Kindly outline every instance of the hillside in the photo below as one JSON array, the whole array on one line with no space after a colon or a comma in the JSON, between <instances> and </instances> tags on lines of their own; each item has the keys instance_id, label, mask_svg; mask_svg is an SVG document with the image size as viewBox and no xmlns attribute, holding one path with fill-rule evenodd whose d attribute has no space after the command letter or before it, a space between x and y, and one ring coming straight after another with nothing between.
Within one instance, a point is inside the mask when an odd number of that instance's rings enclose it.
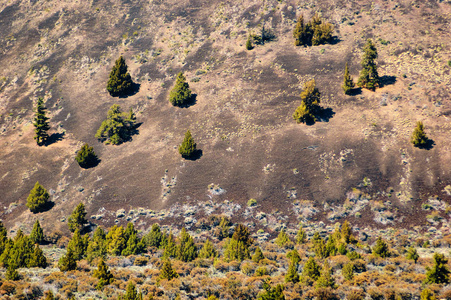
<instances>
[{"instance_id":1,"label":"hillside","mask_svg":"<svg viewBox=\"0 0 451 300\"><path fill-rule=\"evenodd\" d=\"M93 223L108 225L133 220L137 228L144 229L156 221L191 226L208 214L226 214L235 219L254 223L254 229L265 228L272 234L275 229L303 221L322 221L328 224L347 219L356 227L384 228L388 226L407 228L428 224L448 228L451 182L450 119L451 1L445 1L264 1L142 0L40 1L17 0L0 2L0 78L0 164L1 218L9 229L29 231L38 217L47 229L67 231L66 218L80 201L84 202ZM384 84L374 92L362 89L353 96L345 96L341 88L345 63L349 61L351 74L356 82L359 73L363 45L369 37L377 43L379 72ZM140 125L132 140L117 146L101 144L94 136L112 104L119 104L123 111L134 110ZM332 44L296 48L292 34L298 15L309 19L317 12L336 27ZM314 78L321 93L321 106L330 109L330 115L313 125L297 124L292 117L305 82ZM111 97L106 89L109 73L116 59L122 54L126 60L132 79L139 86L134 94L123 98ZM39 96L44 98L50 117L51 143L38 147L33 139L33 108ZM173 107L167 99L179 71L184 73L196 98L195 103L187 108ZM33 215L25 206L27 197L37 180L50 192L54 206L46 212ZM81 169L74 160L75 154L85 142L93 146L101 161L95 168ZM176 150L188 128L203 154L196 160L184 160ZM427 135L435 142L429 150L412 147L410 136L417 121L424 121ZM274 39L249 51L244 47L249 34L258 34L263 26L274 35ZM257 208L247 209L247 201L252 198L257 200Z\"/></svg>"}]
</instances>

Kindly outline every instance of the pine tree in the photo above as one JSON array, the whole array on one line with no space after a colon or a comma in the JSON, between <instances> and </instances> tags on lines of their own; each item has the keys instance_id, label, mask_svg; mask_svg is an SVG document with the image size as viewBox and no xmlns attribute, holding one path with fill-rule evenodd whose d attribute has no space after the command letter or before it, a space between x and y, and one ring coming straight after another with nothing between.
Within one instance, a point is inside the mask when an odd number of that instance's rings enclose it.
<instances>
[{"instance_id":1,"label":"pine tree","mask_svg":"<svg viewBox=\"0 0 451 300\"><path fill-rule=\"evenodd\" d=\"M168 258L173 258L177 256L177 246L175 242L175 238L171 231L168 237L164 248L163 257Z\"/></svg>"},{"instance_id":2,"label":"pine tree","mask_svg":"<svg viewBox=\"0 0 451 300\"><path fill-rule=\"evenodd\" d=\"M39 220L36 220L36 221L30 234L30 238L33 243L37 244L41 244L44 240L44 235L43 230L40 225Z\"/></svg>"},{"instance_id":3,"label":"pine tree","mask_svg":"<svg viewBox=\"0 0 451 300\"><path fill-rule=\"evenodd\" d=\"M48 205L49 200L50 196L45 188L37 182L36 183L33 189L31 190L29 195L27 199L27 206L30 210L31 212L35 213L39 212Z\"/></svg>"},{"instance_id":4,"label":"pine tree","mask_svg":"<svg viewBox=\"0 0 451 300\"><path fill-rule=\"evenodd\" d=\"M303 275L311 278L316 281L320 276L320 266L318 265L313 257L312 258L311 256L305 264L303 270Z\"/></svg>"},{"instance_id":5,"label":"pine tree","mask_svg":"<svg viewBox=\"0 0 451 300\"><path fill-rule=\"evenodd\" d=\"M121 255L122 251L126 248L127 239L126 241L124 230L122 226L118 226L114 225L110 230L107 235L108 251L109 254L117 256Z\"/></svg>"},{"instance_id":6,"label":"pine tree","mask_svg":"<svg viewBox=\"0 0 451 300\"><path fill-rule=\"evenodd\" d=\"M163 238L163 234L159 225L160 224L155 223L154 225L153 223L151 230L144 238L145 242L147 246L152 247L160 248Z\"/></svg>"},{"instance_id":7,"label":"pine tree","mask_svg":"<svg viewBox=\"0 0 451 300\"><path fill-rule=\"evenodd\" d=\"M213 244L207 239L204 244L202 248L199 252L199 253L198 257L206 259L213 258L217 257L218 253L215 248Z\"/></svg>"},{"instance_id":8,"label":"pine tree","mask_svg":"<svg viewBox=\"0 0 451 300\"><path fill-rule=\"evenodd\" d=\"M182 143L178 148L179 153L185 158L190 158L196 151L196 143L195 143L189 130L185 133L185 135L184 139Z\"/></svg>"},{"instance_id":9,"label":"pine tree","mask_svg":"<svg viewBox=\"0 0 451 300\"><path fill-rule=\"evenodd\" d=\"M285 282L290 282L295 283L299 282L299 275L297 271L297 264L293 261L291 261L286 275L285 276Z\"/></svg>"},{"instance_id":10,"label":"pine tree","mask_svg":"<svg viewBox=\"0 0 451 300\"><path fill-rule=\"evenodd\" d=\"M93 149L93 147L90 147L86 142L80 149L77 153L75 160L79 163L80 167L84 168L88 168L93 166L97 163L98 159Z\"/></svg>"},{"instance_id":11,"label":"pine tree","mask_svg":"<svg viewBox=\"0 0 451 300\"><path fill-rule=\"evenodd\" d=\"M275 242L279 247L288 248L292 247L293 245L293 244L290 239L286 232L283 230L282 229L279 233L278 237L276 238Z\"/></svg>"},{"instance_id":12,"label":"pine tree","mask_svg":"<svg viewBox=\"0 0 451 300\"><path fill-rule=\"evenodd\" d=\"M103 121L95 136L95 137L101 141L106 141L107 144L117 145L129 139L135 128L135 118L133 113L125 113L121 112L119 105L113 104L107 114L107 119Z\"/></svg>"},{"instance_id":13,"label":"pine tree","mask_svg":"<svg viewBox=\"0 0 451 300\"><path fill-rule=\"evenodd\" d=\"M72 248L68 248L67 251L66 255L62 256L59 261L58 264L59 269L63 272L67 271L71 271L76 269L77 268L77 264Z\"/></svg>"},{"instance_id":14,"label":"pine tree","mask_svg":"<svg viewBox=\"0 0 451 300\"><path fill-rule=\"evenodd\" d=\"M345 70L344 75L344 80L343 85L342 87L345 94L348 95L350 94L355 85L349 73L348 63L346 62Z\"/></svg>"},{"instance_id":15,"label":"pine tree","mask_svg":"<svg viewBox=\"0 0 451 300\"><path fill-rule=\"evenodd\" d=\"M177 76L176 82L174 87L171 91L170 93L169 100L173 106L178 106L182 107L188 105L192 98L191 89L190 91L189 85L186 81L186 79L182 72L180 72Z\"/></svg>"},{"instance_id":16,"label":"pine tree","mask_svg":"<svg viewBox=\"0 0 451 300\"><path fill-rule=\"evenodd\" d=\"M37 245L35 245L33 253L30 259L29 266L29 267L33 267L46 268L47 266L47 260L41 248Z\"/></svg>"},{"instance_id":17,"label":"pine tree","mask_svg":"<svg viewBox=\"0 0 451 300\"><path fill-rule=\"evenodd\" d=\"M107 254L107 249L106 236L104 231L102 228L98 227L94 233L93 238L89 240L88 246L87 249L87 260L90 264L95 258L100 257L104 259L105 259Z\"/></svg>"},{"instance_id":18,"label":"pine tree","mask_svg":"<svg viewBox=\"0 0 451 300\"><path fill-rule=\"evenodd\" d=\"M136 287L132 281L130 281L127 286L126 292L123 296L119 297L119 300L142 300L142 293L139 293L136 288Z\"/></svg>"},{"instance_id":19,"label":"pine tree","mask_svg":"<svg viewBox=\"0 0 451 300\"><path fill-rule=\"evenodd\" d=\"M97 286L96 284L96 289L101 290L105 285L109 285L110 284L114 281L114 277L113 276L109 270L108 266L105 263L103 259L100 259L97 270L94 270L93 275L95 278L99 279Z\"/></svg>"},{"instance_id":20,"label":"pine tree","mask_svg":"<svg viewBox=\"0 0 451 300\"><path fill-rule=\"evenodd\" d=\"M39 97L37 103L34 121L33 124L35 128L35 134L34 138L39 146L43 145L47 140L48 140L49 136L47 132L50 128L49 121L48 123L49 118L47 117L46 116L46 109L44 105L43 98Z\"/></svg>"},{"instance_id":21,"label":"pine tree","mask_svg":"<svg viewBox=\"0 0 451 300\"><path fill-rule=\"evenodd\" d=\"M376 241L376 245L374 246L372 251L373 255L378 256L384 258L389 257L390 255L389 249L387 244L380 236Z\"/></svg>"},{"instance_id":22,"label":"pine tree","mask_svg":"<svg viewBox=\"0 0 451 300\"><path fill-rule=\"evenodd\" d=\"M160 278L163 279L172 280L173 278L177 278L178 276L177 272L172 268L172 265L170 261L169 260L165 260L162 266L160 273Z\"/></svg>"},{"instance_id":23,"label":"pine tree","mask_svg":"<svg viewBox=\"0 0 451 300\"><path fill-rule=\"evenodd\" d=\"M71 215L68 220L68 225L71 232L75 232L77 229L81 231L88 222L86 219L86 212L84 204L80 202L73 211Z\"/></svg>"},{"instance_id":24,"label":"pine tree","mask_svg":"<svg viewBox=\"0 0 451 300\"><path fill-rule=\"evenodd\" d=\"M428 142L428 138L424 131L424 126L422 122L418 120L417 125L412 134L411 139L412 144L417 147L422 147L426 146Z\"/></svg>"},{"instance_id":25,"label":"pine tree","mask_svg":"<svg viewBox=\"0 0 451 300\"><path fill-rule=\"evenodd\" d=\"M255 252L253 256L252 255L252 260L257 263L258 263L265 258L260 247L258 245L255 250Z\"/></svg>"},{"instance_id":26,"label":"pine tree","mask_svg":"<svg viewBox=\"0 0 451 300\"><path fill-rule=\"evenodd\" d=\"M107 85L107 89L111 96L123 96L128 94L132 91L133 83L131 77L127 70L128 68L126 64L125 60L121 55L120 58L116 60L115 65L112 69L110 73L109 79Z\"/></svg>"},{"instance_id":27,"label":"pine tree","mask_svg":"<svg viewBox=\"0 0 451 300\"><path fill-rule=\"evenodd\" d=\"M380 84L380 79L378 74L376 62L374 61L378 58L377 50L374 43L371 39L368 39L366 44L363 49L364 53L361 64L362 68L358 81L357 85L361 87L369 89L374 91Z\"/></svg>"},{"instance_id":28,"label":"pine tree","mask_svg":"<svg viewBox=\"0 0 451 300\"><path fill-rule=\"evenodd\" d=\"M418 252L417 252L416 248L412 247L410 247L407 251L407 253L406 258L409 259L414 260L415 265L416 264L419 258Z\"/></svg>"},{"instance_id":29,"label":"pine tree","mask_svg":"<svg viewBox=\"0 0 451 300\"><path fill-rule=\"evenodd\" d=\"M333 277L332 276L332 271L329 264L327 260L326 260L322 269L320 277L318 279L316 284L317 288L329 288L327 287L334 288L335 286L335 281Z\"/></svg>"},{"instance_id":30,"label":"pine tree","mask_svg":"<svg viewBox=\"0 0 451 300\"><path fill-rule=\"evenodd\" d=\"M180 236L180 243L178 247L177 248L177 259L182 260L180 261L188 262L194 260L197 256L197 248L195 244L194 243L193 239L186 230L187 229L183 228L182 229Z\"/></svg>"},{"instance_id":31,"label":"pine tree","mask_svg":"<svg viewBox=\"0 0 451 300\"><path fill-rule=\"evenodd\" d=\"M300 95L301 99L301 105L298 107L292 117L299 123L315 123L316 119L315 115L319 112L320 108L319 104L320 102L320 92L316 87L316 83L314 79L313 79L305 83L304 88Z\"/></svg>"},{"instance_id":32,"label":"pine tree","mask_svg":"<svg viewBox=\"0 0 451 300\"><path fill-rule=\"evenodd\" d=\"M306 233L302 226L302 224L299 228L299 229L296 236L296 242L297 244L301 244L305 242L307 237Z\"/></svg>"},{"instance_id":33,"label":"pine tree","mask_svg":"<svg viewBox=\"0 0 451 300\"><path fill-rule=\"evenodd\" d=\"M427 272L426 273L426 278L425 283L438 283L436 284L445 283L449 283L450 281L450 276L449 278L450 271L447 266L448 261L445 257L444 254L434 253L433 260L434 258L434 264L432 268L426 268Z\"/></svg>"},{"instance_id":34,"label":"pine tree","mask_svg":"<svg viewBox=\"0 0 451 300\"><path fill-rule=\"evenodd\" d=\"M72 250L75 260L79 260L83 258L85 255L87 246L84 241L80 234L80 230L76 229L72 237L72 238L68 244L67 248Z\"/></svg>"},{"instance_id":35,"label":"pine tree","mask_svg":"<svg viewBox=\"0 0 451 300\"><path fill-rule=\"evenodd\" d=\"M258 295L257 300L285 300L285 298L283 292L283 285L278 284L276 287L271 287L270 282L269 280L265 280L263 283L263 289L265 290Z\"/></svg>"}]
</instances>

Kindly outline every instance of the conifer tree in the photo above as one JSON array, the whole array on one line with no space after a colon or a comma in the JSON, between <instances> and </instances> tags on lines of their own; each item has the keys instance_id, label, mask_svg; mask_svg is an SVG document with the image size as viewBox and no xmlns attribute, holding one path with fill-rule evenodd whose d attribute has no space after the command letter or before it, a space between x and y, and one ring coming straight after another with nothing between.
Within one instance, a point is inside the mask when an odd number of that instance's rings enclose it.
<instances>
[{"instance_id":1,"label":"conifer tree","mask_svg":"<svg viewBox=\"0 0 451 300\"><path fill-rule=\"evenodd\" d=\"M295 283L299 282L299 275L297 271L297 264L293 261L291 261L286 275L285 276L285 282L290 282Z\"/></svg>"},{"instance_id":2,"label":"conifer tree","mask_svg":"<svg viewBox=\"0 0 451 300\"><path fill-rule=\"evenodd\" d=\"M314 45L314 46L330 42L331 41L334 28L333 28L332 24L328 23L317 14L316 13L308 23L304 24L304 19L303 14L299 17L295 28L293 32L293 36L295 39L295 45L298 46L302 45L305 46Z\"/></svg>"},{"instance_id":3,"label":"conifer tree","mask_svg":"<svg viewBox=\"0 0 451 300\"><path fill-rule=\"evenodd\" d=\"M293 32L293 36L295 39L295 45L298 46L303 45L307 45L311 42L310 33L309 34L310 28L310 24L304 25L304 18L302 14L298 19L296 26Z\"/></svg>"},{"instance_id":4,"label":"conifer tree","mask_svg":"<svg viewBox=\"0 0 451 300\"><path fill-rule=\"evenodd\" d=\"M163 279L172 280L173 278L177 278L178 276L177 272L173 269L171 262L169 260L165 260L162 266L160 273L160 278Z\"/></svg>"},{"instance_id":5,"label":"conifer tree","mask_svg":"<svg viewBox=\"0 0 451 300\"><path fill-rule=\"evenodd\" d=\"M122 251L126 248L127 239L126 241L124 230L122 226L118 226L114 225L110 230L107 235L108 251L109 254L117 256L121 255Z\"/></svg>"},{"instance_id":6,"label":"conifer tree","mask_svg":"<svg viewBox=\"0 0 451 300\"><path fill-rule=\"evenodd\" d=\"M300 226L296 236L296 242L297 244L301 244L305 242L307 237L305 230Z\"/></svg>"},{"instance_id":7,"label":"conifer tree","mask_svg":"<svg viewBox=\"0 0 451 300\"><path fill-rule=\"evenodd\" d=\"M242 261L242 260L250 258L249 247L253 242L252 237L251 239L249 230L246 226L242 224L238 224L236 227L231 239L228 240L226 244L226 249L224 253L224 258L229 261L234 260Z\"/></svg>"},{"instance_id":8,"label":"conifer tree","mask_svg":"<svg viewBox=\"0 0 451 300\"><path fill-rule=\"evenodd\" d=\"M177 76L176 82L174 87L173 88L170 93L169 100L173 106L178 106L182 107L188 105L192 98L191 89L190 91L189 85L186 81L186 79L182 72L180 72Z\"/></svg>"},{"instance_id":9,"label":"conifer tree","mask_svg":"<svg viewBox=\"0 0 451 300\"><path fill-rule=\"evenodd\" d=\"M117 145L129 139L131 135L135 129L135 124L136 118L133 113L125 113L121 112L119 105L113 104L107 114L107 119L103 121L95 136L95 137L101 141L106 141L107 144Z\"/></svg>"},{"instance_id":10,"label":"conifer tree","mask_svg":"<svg viewBox=\"0 0 451 300\"><path fill-rule=\"evenodd\" d=\"M432 291L428 288L426 288L421 292L420 296L420 300L435 300L437 299L433 291Z\"/></svg>"},{"instance_id":11,"label":"conifer tree","mask_svg":"<svg viewBox=\"0 0 451 300\"><path fill-rule=\"evenodd\" d=\"M364 88L374 91L380 84L380 80L377 69L376 60L378 56L376 47L374 43L371 39L368 39L366 44L363 49L364 53L361 64L362 68L358 81L357 85Z\"/></svg>"},{"instance_id":12,"label":"conifer tree","mask_svg":"<svg viewBox=\"0 0 451 300\"><path fill-rule=\"evenodd\" d=\"M111 284L114 280L114 278L108 267L102 258L99 262L97 270L94 270L93 275L95 278L99 279L99 280L96 286L96 289L101 290L106 285L107 285Z\"/></svg>"},{"instance_id":13,"label":"conifer tree","mask_svg":"<svg viewBox=\"0 0 451 300\"><path fill-rule=\"evenodd\" d=\"M345 70L344 75L344 80L343 85L342 87L345 94L348 95L350 94L355 85L349 73L348 62L346 62Z\"/></svg>"},{"instance_id":14,"label":"conifer tree","mask_svg":"<svg viewBox=\"0 0 451 300\"><path fill-rule=\"evenodd\" d=\"M8 238L7 237L7 231L5 227L4 226L3 222L0 219L0 257L5 250L5 249L7 242Z\"/></svg>"},{"instance_id":15,"label":"conifer tree","mask_svg":"<svg viewBox=\"0 0 451 300\"><path fill-rule=\"evenodd\" d=\"M39 97L37 103L35 115L34 119L33 124L35 128L35 134L34 138L39 146L43 145L47 140L48 140L49 136L47 132L50 128L48 120L50 119L46 116L46 109L44 105L43 98Z\"/></svg>"},{"instance_id":16,"label":"conifer tree","mask_svg":"<svg viewBox=\"0 0 451 300\"><path fill-rule=\"evenodd\" d=\"M317 120L315 115L319 112L320 108L319 104L320 102L320 92L316 87L316 83L314 79L313 79L305 83L304 88L300 95L301 99L301 104L296 110L293 115L293 118L299 123L313 123Z\"/></svg>"},{"instance_id":17,"label":"conifer tree","mask_svg":"<svg viewBox=\"0 0 451 300\"><path fill-rule=\"evenodd\" d=\"M81 231L88 222L86 218L86 212L84 204L81 201L75 208L72 213L68 220L68 225L71 232L75 232L77 229Z\"/></svg>"},{"instance_id":18,"label":"conifer tree","mask_svg":"<svg viewBox=\"0 0 451 300\"><path fill-rule=\"evenodd\" d=\"M265 280L263 283L263 292L262 292L258 295L257 300L285 300L285 298L283 292L283 285L279 284L275 287L271 287L270 282L269 280Z\"/></svg>"},{"instance_id":19,"label":"conifer tree","mask_svg":"<svg viewBox=\"0 0 451 300\"><path fill-rule=\"evenodd\" d=\"M18 273L16 268L11 266L8 266L5 276L7 280L16 281L20 279L20 274Z\"/></svg>"},{"instance_id":20,"label":"conifer tree","mask_svg":"<svg viewBox=\"0 0 451 300\"><path fill-rule=\"evenodd\" d=\"M276 238L275 242L279 247L288 248L292 247L293 245L293 244L290 239L286 232L283 230L282 229L279 233L278 237Z\"/></svg>"},{"instance_id":21,"label":"conifer tree","mask_svg":"<svg viewBox=\"0 0 451 300\"><path fill-rule=\"evenodd\" d=\"M252 255L252 260L257 263L258 263L265 258L260 247L258 245L255 250L255 252L253 256Z\"/></svg>"},{"instance_id":22,"label":"conifer tree","mask_svg":"<svg viewBox=\"0 0 451 300\"><path fill-rule=\"evenodd\" d=\"M171 231L168 237L164 248L163 257L168 258L173 258L177 256L177 246L175 242L175 238Z\"/></svg>"},{"instance_id":23,"label":"conifer tree","mask_svg":"<svg viewBox=\"0 0 451 300\"><path fill-rule=\"evenodd\" d=\"M77 268L77 264L72 248L68 248L67 251L66 255L62 256L59 261L58 264L59 269L63 272L67 271L71 271L76 269Z\"/></svg>"},{"instance_id":24,"label":"conifer tree","mask_svg":"<svg viewBox=\"0 0 451 300\"><path fill-rule=\"evenodd\" d=\"M29 266L29 267L33 267L46 268L47 266L47 260L41 248L37 245L35 245L33 253L30 259Z\"/></svg>"},{"instance_id":25,"label":"conifer tree","mask_svg":"<svg viewBox=\"0 0 451 300\"><path fill-rule=\"evenodd\" d=\"M417 252L416 248L412 247L410 247L407 251L407 253L406 258L409 259L414 260L415 265L416 264L419 258L418 252Z\"/></svg>"},{"instance_id":26,"label":"conifer tree","mask_svg":"<svg viewBox=\"0 0 451 300\"><path fill-rule=\"evenodd\" d=\"M373 248L372 251L373 255L378 256L384 258L389 257L390 255L389 249L387 243L380 237L376 240L376 244Z\"/></svg>"},{"instance_id":27,"label":"conifer tree","mask_svg":"<svg viewBox=\"0 0 451 300\"><path fill-rule=\"evenodd\" d=\"M329 288L327 287L334 288L335 286L335 281L332 275L332 271L329 264L327 260L326 260L322 269L320 277L318 279L316 284L317 288Z\"/></svg>"},{"instance_id":28,"label":"conifer tree","mask_svg":"<svg viewBox=\"0 0 451 300\"><path fill-rule=\"evenodd\" d=\"M27 198L27 206L30 210L31 212L35 213L39 212L48 205L49 200L50 196L45 188L37 182L36 183L34 187L30 192L29 196Z\"/></svg>"},{"instance_id":29,"label":"conifer tree","mask_svg":"<svg viewBox=\"0 0 451 300\"><path fill-rule=\"evenodd\" d=\"M195 244L193 239L186 230L187 229L183 228L182 229L180 236L180 243L178 247L177 248L177 259L186 262L194 260L197 256L197 248Z\"/></svg>"},{"instance_id":30,"label":"conifer tree","mask_svg":"<svg viewBox=\"0 0 451 300\"><path fill-rule=\"evenodd\" d=\"M293 250L287 253L287 258L292 262L297 265L298 265L301 260L301 258L297 250L295 249L293 249Z\"/></svg>"},{"instance_id":31,"label":"conifer tree","mask_svg":"<svg viewBox=\"0 0 451 300\"><path fill-rule=\"evenodd\" d=\"M204 244L202 248L199 252L199 253L198 257L201 258L206 259L213 258L217 257L218 253L213 244L207 239Z\"/></svg>"},{"instance_id":32,"label":"conifer tree","mask_svg":"<svg viewBox=\"0 0 451 300\"><path fill-rule=\"evenodd\" d=\"M426 146L428 142L428 138L424 131L424 126L422 122L418 120L417 125L412 134L411 139L412 144L416 147L422 147Z\"/></svg>"},{"instance_id":33,"label":"conifer tree","mask_svg":"<svg viewBox=\"0 0 451 300\"><path fill-rule=\"evenodd\" d=\"M153 223L151 230L144 238L145 242L147 246L152 247L160 248L163 238L163 234L159 225L160 224L155 223L154 225Z\"/></svg>"},{"instance_id":34,"label":"conifer tree","mask_svg":"<svg viewBox=\"0 0 451 300\"><path fill-rule=\"evenodd\" d=\"M82 168L88 168L95 165L97 163L98 159L93 149L93 147L90 147L86 142L80 149L77 153L75 159Z\"/></svg>"},{"instance_id":35,"label":"conifer tree","mask_svg":"<svg viewBox=\"0 0 451 300\"><path fill-rule=\"evenodd\" d=\"M345 220L342 225L341 228L341 232L340 234L343 242L347 244L350 243L355 242L355 238L352 233L352 229L348 221L346 220Z\"/></svg>"},{"instance_id":36,"label":"conifer tree","mask_svg":"<svg viewBox=\"0 0 451 300\"><path fill-rule=\"evenodd\" d=\"M136 288L136 287L132 281L130 281L127 286L126 292L123 296L119 297L119 300L142 300L142 293L138 292Z\"/></svg>"},{"instance_id":37,"label":"conifer tree","mask_svg":"<svg viewBox=\"0 0 451 300\"><path fill-rule=\"evenodd\" d=\"M186 131L184 139L182 143L178 148L179 153L181 154L183 158L190 158L196 151L196 144L193 139L190 131L188 130Z\"/></svg>"},{"instance_id":38,"label":"conifer tree","mask_svg":"<svg viewBox=\"0 0 451 300\"><path fill-rule=\"evenodd\" d=\"M450 271L447 266L448 261L445 257L444 254L434 253L433 260L434 258L434 264L432 268L427 267L426 278L425 283L434 283L438 284L445 283L449 283L450 281L450 276L449 278Z\"/></svg>"},{"instance_id":39,"label":"conifer tree","mask_svg":"<svg viewBox=\"0 0 451 300\"><path fill-rule=\"evenodd\" d=\"M88 244L87 251L87 260L90 264L95 258L100 257L104 259L105 259L107 254L107 248L106 237L105 233L103 229L99 227L97 227L96 231L95 231L92 239L90 239Z\"/></svg>"},{"instance_id":40,"label":"conifer tree","mask_svg":"<svg viewBox=\"0 0 451 300\"><path fill-rule=\"evenodd\" d=\"M131 77L127 70L128 68L126 64L125 60L121 55L120 58L116 60L115 65L112 69L110 73L109 79L107 85L107 89L111 96L123 96L128 94L132 91L133 83Z\"/></svg>"},{"instance_id":41,"label":"conifer tree","mask_svg":"<svg viewBox=\"0 0 451 300\"><path fill-rule=\"evenodd\" d=\"M246 42L246 48L247 50L251 50L253 49L252 40L251 42L251 37L249 36Z\"/></svg>"},{"instance_id":42,"label":"conifer tree","mask_svg":"<svg viewBox=\"0 0 451 300\"><path fill-rule=\"evenodd\" d=\"M40 225L39 220L36 220L36 221L30 234L30 238L33 243L37 244L41 244L44 240L44 235L43 230Z\"/></svg>"},{"instance_id":43,"label":"conifer tree","mask_svg":"<svg viewBox=\"0 0 451 300\"><path fill-rule=\"evenodd\" d=\"M86 245L84 240L80 234L80 230L76 229L67 247L68 249L72 249L72 252L74 256L75 260L79 260L83 258L85 256L86 252L87 245Z\"/></svg>"},{"instance_id":44,"label":"conifer tree","mask_svg":"<svg viewBox=\"0 0 451 300\"><path fill-rule=\"evenodd\" d=\"M145 247L144 243L138 237L136 232L132 232L130 236L128 237L126 247L122 252L122 255L125 256L132 255L136 255L141 253L144 251Z\"/></svg>"},{"instance_id":45,"label":"conifer tree","mask_svg":"<svg viewBox=\"0 0 451 300\"><path fill-rule=\"evenodd\" d=\"M318 265L313 257L312 258L311 256L305 264L303 270L303 275L311 278L316 281L320 276L320 266Z\"/></svg>"}]
</instances>

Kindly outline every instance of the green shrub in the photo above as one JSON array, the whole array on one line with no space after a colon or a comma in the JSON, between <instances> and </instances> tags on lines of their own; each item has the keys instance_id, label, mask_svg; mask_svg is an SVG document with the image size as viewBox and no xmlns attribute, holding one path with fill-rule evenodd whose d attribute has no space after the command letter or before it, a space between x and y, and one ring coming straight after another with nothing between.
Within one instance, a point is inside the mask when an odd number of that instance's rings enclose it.
<instances>
[{"instance_id":1,"label":"green shrub","mask_svg":"<svg viewBox=\"0 0 451 300\"><path fill-rule=\"evenodd\" d=\"M93 147L90 147L86 142L77 153L75 159L82 168L88 168L95 165L97 163L98 159L93 149Z\"/></svg>"},{"instance_id":2,"label":"green shrub","mask_svg":"<svg viewBox=\"0 0 451 300\"><path fill-rule=\"evenodd\" d=\"M49 200L50 196L45 188L37 182L36 183L34 187L30 192L29 196L27 198L27 206L30 210L31 212L36 213L41 211L49 204Z\"/></svg>"},{"instance_id":3,"label":"green shrub","mask_svg":"<svg viewBox=\"0 0 451 300\"><path fill-rule=\"evenodd\" d=\"M422 122L418 120L417 125L412 134L411 139L412 144L416 147L422 147L426 146L428 142L428 138L424 131L424 126Z\"/></svg>"},{"instance_id":4,"label":"green shrub","mask_svg":"<svg viewBox=\"0 0 451 300\"><path fill-rule=\"evenodd\" d=\"M186 79L182 72L180 72L177 76L176 82L174 87L173 88L170 93L169 100L173 106L177 106L182 107L188 105L192 100L192 94L189 85L186 81Z\"/></svg>"},{"instance_id":5,"label":"green shrub","mask_svg":"<svg viewBox=\"0 0 451 300\"><path fill-rule=\"evenodd\" d=\"M188 130L186 131L184 139L182 143L178 148L179 153L181 154L183 158L189 158L193 156L196 152L197 151L196 146L196 144L193 139L190 131Z\"/></svg>"},{"instance_id":6,"label":"green shrub","mask_svg":"<svg viewBox=\"0 0 451 300\"><path fill-rule=\"evenodd\" d=\"M305 123L310 124L315 122L316 120L315 114L319 112L320 108L319 104L320 102L320 92L316 87L316 83L314 79L313 79L305 83L304 88L300 95L301 99L301 105L294 111L293 118L299 123Z\"/></svg>"},{"instance_id":7,"label":"green shrub","mask_svg":"<svg viewBox=\"0 0 451 300\"><path fill-rule=\"evenodd\" d=\"M103 121L95 136L95 137L101 141L106 141L107 144L117 145L129 139L133 132L135 128L135 124L136 118L132 110L128 113L122 113L120 109L119 105L115 104L109 110L107 115L107 119Z\"/></svg>"}]
</instances>

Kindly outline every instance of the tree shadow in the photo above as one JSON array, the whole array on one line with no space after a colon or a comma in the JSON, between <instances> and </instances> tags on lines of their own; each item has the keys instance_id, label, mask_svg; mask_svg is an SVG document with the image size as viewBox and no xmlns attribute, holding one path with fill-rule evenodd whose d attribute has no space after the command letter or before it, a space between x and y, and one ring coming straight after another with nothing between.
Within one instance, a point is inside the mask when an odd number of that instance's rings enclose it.
<instances>
[{"instance_id":1,"label":"tree shadow","mask_svg":"<svg viewBox=\"0 0 451 300\"><path fill-rule=\"evenodd\" d=\"M434 147L435 143L433 140L428 138L428 139L425 145L416 146L418 147L418 148L426 150L430 150Z\"/></svg>"},{"instance_id":2,"label":"tree shadow","mask_svg":"<svg viewBox=\"0 0 451 300\"><path fill-rule=\"evenodd\" d=\"M196 104L197 102L197 94L193 94L195 93L191 94L191 96L189 100L185 101L183 105L179 105L179 107L184 108L188 108Z\"/></svg>"},{"instance_id":3,"label":"tree shadow","mask_svg":"<svg viewBox=\"0 0 451 300\"><path fill-rule=\"evenodd\" d=\"M35 212L34 213L34 214L39 213L45 212L51 210L55 205L55 203L51 201L46 202L44 205L43 205Z\"/></svg>"},{"instance_id":4,"label":"tree shadow","mask_svg":"<svg viewBox=\"0 0 451 300\"><path fill-rule=\"evenodd\" d=\"M102 160L97 157L96 157L93 159L88 163L82 166L81 164L80 167L84 169L88 169L96 167L101 161Z\"/></svg>"},{"instance_id":5,"label":"tree shadow","mask_svg":"<svg viewBox=\"0 0 451 300\"><path fill-rule=\"evenodd\" d=\"M138 135L139 134L139 130L138 129L142 124L142 122L138 122L140 123L136 123L133 127L129 129L129 135L123 142L133 141L132 140L134 135Z\"/></svg>"},{"instance_id":6,"label":"tree shadow","mask_svg":"<svg viewBox=\"0 0 451 300\"><path fill-rule=\"evenodd\" d=\"M182 157L188 160L194 161L201 158L203 154L203 151L200 149L196 149L198 150L195 150L193 154L188 157L184 156Z\"/></svg>"},{"instance_id":7,"label":"tree shadow","mask_svg":"<svg viewBox=\"0 0 451 300\"><path fill-rule=\"evenodd\" d=\"M356 87L358 88L354 88L350 90L348 95L351 96L356 96L362 94L362 88L360 87Z\"/></svg>"},{"instance_id":8,"label":"tree shadow","mask_svg":"<svg viewBox=\"0 0 451 300\"><path fill-rule=\"evenodd\" d=\"M320 108L320 110L317 114L316 116L319 122L329 122L329 121L335 114L335 113L332 108Z\"/></svg>"},{"instance_id":9,"label":"tree shadow","mask_svg":"<svg viewBox=\"0 0 451 300\"><path fill-rule=\"evenodd\" d=\"M55 133L51 134L44 144L46 146L48 146L59 141L63 140L65 133L65 132L61 133Z\"/></svg>"},{"instance_id":10,"label":"tree shadow","mask_svg":"<svg viewBox=\"0 0 451 300\"><path fill-rule=\"evenodd\" d=\"M342 41L338 36L333 36L328 42L328 44L333 45L335 45Z\"/></svg>"},{"instance_id":11,"label":"tree shadow","mask_svg":"<svg viewBox=\"0 0 451 300\"><path fill-rule=\"evenodd\" d=\"M126 98L130 96L132 96L138 93L140 89L140 86L141 84L133 82L130 88L126 93L119 95L118 94L118 98Z\"/></svg>"},{"instance_id":12,"label":"tree shadow","mask_svg":"<svg viewBox=\"0 0 451 300\"><path fill-rule=\"evenodd\" d=\"M383 75L385 76L380 77L380 83L381 87L387 86L388 85L392 85L396 83L397 79L397 77L395 76Z\"/></svg>"}]
</instances>

